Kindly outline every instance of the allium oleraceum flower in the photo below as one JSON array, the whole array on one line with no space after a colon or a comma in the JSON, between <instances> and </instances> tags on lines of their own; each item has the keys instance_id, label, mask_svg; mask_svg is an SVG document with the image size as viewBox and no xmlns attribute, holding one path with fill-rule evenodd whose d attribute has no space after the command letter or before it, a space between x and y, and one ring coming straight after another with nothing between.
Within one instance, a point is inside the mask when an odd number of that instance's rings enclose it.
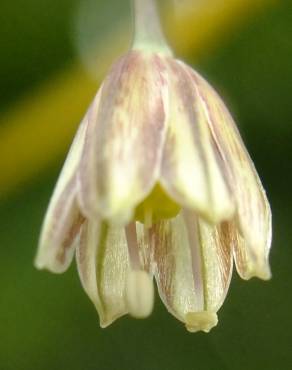
<instances>
[{"instance_id":1,"label":"allium oleraceum flower","mask_svg":"<svg viewBox=\"0 0 292 370\"><path fill-rule=\"evenodd\" d=\"M73 143L52 197L43 226L36 263L37 267L60 273L66 270L75 255L82 286L97 308L103 328L127 312L136 317L145 317L151 313L154 299L153 276L156 281L160 297L171 314L183 322L190 331L208 331L217 324L217 312L225 298L231 278L234 258L238 273L244 280L255 276L267 280L270 276L268 257L271 239L271 213L262 185L231 116L221 99L210 85L196 72L179 60L174 59L163 40L153 2L138 0L136 6L136 36L132 50L113 65L80 126ZM146 25L152 19L152 28Z\"/></svg>"}]
</instances>

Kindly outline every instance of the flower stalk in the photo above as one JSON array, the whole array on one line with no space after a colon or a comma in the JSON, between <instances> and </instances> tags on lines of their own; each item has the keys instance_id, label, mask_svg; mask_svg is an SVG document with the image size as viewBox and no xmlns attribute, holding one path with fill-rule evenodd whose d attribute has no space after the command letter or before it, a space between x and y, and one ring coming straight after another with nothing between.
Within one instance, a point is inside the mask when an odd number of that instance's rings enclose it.
<instances>
[{"instance_id":1,"label":"flower stalk","mask_svg":"<svg viewBox=\"0 0 292 370\"><path fill-rule=\"evenodd\" d=\"M155 0L133 0L132 2L134 17L133 15L134 23L134 36L132 48L134 50L139 50L155 52L162 53L171 56L172 52L168 45L163 33L161 27L156 5Z\"/></svg>"}]
</instances>

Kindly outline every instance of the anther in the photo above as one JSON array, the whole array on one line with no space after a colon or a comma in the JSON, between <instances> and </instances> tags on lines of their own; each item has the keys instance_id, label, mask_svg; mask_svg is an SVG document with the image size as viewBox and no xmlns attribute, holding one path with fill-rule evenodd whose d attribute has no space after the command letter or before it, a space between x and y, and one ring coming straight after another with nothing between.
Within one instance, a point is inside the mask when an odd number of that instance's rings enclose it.
<instances>
[{"instance_id":1,"label":"anther","mask_svg":"<svg viewBox=\"0 0 292 370\"><path fill-rule=\"evenodd\" d=\"M150 315L153 309L154 299L154 290L152 278L146 271L140 270L131 270L128 275L126 283L125 298L129 314L136 318L144 318Z\"/></svg>"}]
</instances>

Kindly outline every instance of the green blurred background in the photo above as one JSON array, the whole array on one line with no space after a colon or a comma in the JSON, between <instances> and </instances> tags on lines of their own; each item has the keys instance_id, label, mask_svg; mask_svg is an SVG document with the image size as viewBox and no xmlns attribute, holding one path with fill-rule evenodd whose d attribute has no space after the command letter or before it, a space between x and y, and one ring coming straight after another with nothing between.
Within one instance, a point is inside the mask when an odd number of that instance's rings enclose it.
<instances>
[{"instance_id":1,"label":"green blurred background","mask_svg":"<svg viewBox=\"0 0 292 370\"><path fill-rule=\"evenodd\" d=\"M159 370L164 369L233 370L292 369L292 287L291 171L292 105L291 100L292 76L292 1L278 1L246 19L238 28L226 32L225 37L199 56L190 50L186 61L201 71L219 90L232 110L266 189L272 206L274 235L271 262L273 278L267 283L254 279L248 282L241 281L235 273L228 296L219 314L219 325L209 334L191 334L167 312L157 297L153 315L147 320L139 321L126 317L119 320L107 329L99 329L97 313L80 286L75 266L60 276L34 270L33 263L41 222L67 149L66 144L58 157L38 171L35 176L1 194L0 207L0 370L57 369ZM1 46L0 71L0 115L14 109L18 101L79 59L74 42L80 36L74 24L78 0L20 0L16 2L0 0L0 42ZM128 3L111 0L110 11L106 11L103 2L96 0L100 23L96 23L100 45L106 32L115 28L128 7ZM9 127L9 122L2 120L1 125ZM40 113L38 125L42 125L42 117ZM80 117L76 117L75 126ZM14 151L17 157L17 146Z\"/></svg>"}]
</instances>

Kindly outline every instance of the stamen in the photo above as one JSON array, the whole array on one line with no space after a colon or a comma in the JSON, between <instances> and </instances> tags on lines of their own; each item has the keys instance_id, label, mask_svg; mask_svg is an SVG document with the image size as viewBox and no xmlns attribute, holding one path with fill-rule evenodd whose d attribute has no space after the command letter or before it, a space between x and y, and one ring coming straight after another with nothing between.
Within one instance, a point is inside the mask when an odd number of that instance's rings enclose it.
<instances>
[{"instance_id":1,"label":"stamen","mask_svg":"<svg viewBox=\"0 0 292 370\"><path fill-rule=\"evenodd\" d=\"M191 255L192 267L194 282L194 287L196 298L196 311L200 312L205 310L204 303L204 297L203 262L203 258L202 254L201 245L199 238L198 222L197 217L194 213L186 210L184 210L183 213L188 236Z\"/></svg>"},{"instance_id":2,"label":"stamen","mask_svg":"<svg viewBox=\"0 0 292 370\"><path fill-rule=\"evenodd\" d=\"M201 312L190 312L186 314L186 326L187 330L193 333L199 331L203 331L207 333L215 326L217 325L218 321L218 319L216 313L207 311L203 311Z\"/></svg>"},{"instance_id":3,"label":"stamen","mask_svg":"<svg viewBox=\"0 0 292 370\"><path fill-rule=\"evenodd\" d=\"M138 245L136 229L136 222L132 222L127 225L125 229L127 242L128 246L129 257L130 261L130 265L133 270L140 270L141 268L141 264Z\"/></svg>"},{"instance_id":4,"label":"stamen","mask_svg":"<svg viewBox=\"0 0 292 370\"><path fill-rule=\"evenodd\" d=\"M154 291L153 282L151 277L146 271L140 270L131 270L128 275L126 283L125 297L128 310L131 315L136 318L144 318L150 315L153 309L154 299Z\"/></svg>"}]
</instances>

